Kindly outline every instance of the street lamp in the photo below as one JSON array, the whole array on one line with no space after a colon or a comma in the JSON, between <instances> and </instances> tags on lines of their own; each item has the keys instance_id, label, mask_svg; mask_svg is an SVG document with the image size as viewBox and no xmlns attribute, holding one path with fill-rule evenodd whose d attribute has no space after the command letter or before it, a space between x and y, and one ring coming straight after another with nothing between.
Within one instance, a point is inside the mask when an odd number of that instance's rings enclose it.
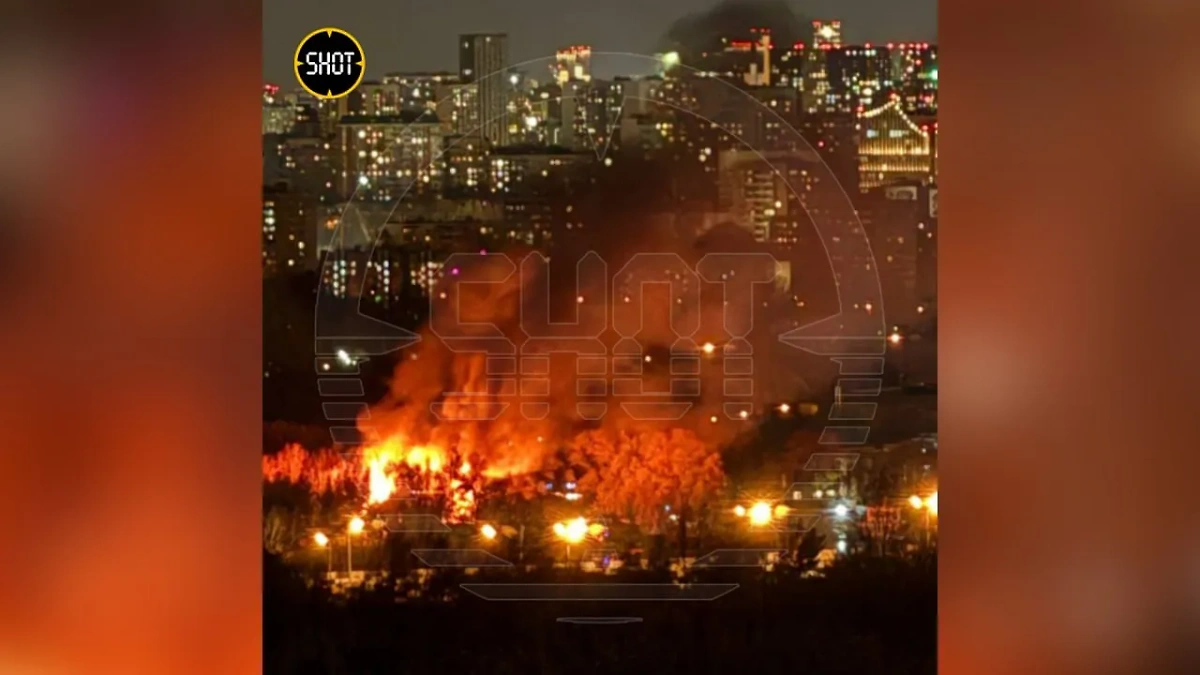
<instances>
[{"instance_id":1,"label":"street lamp","mask_svg":"<svg viewBox=\"0 0 1200 675\"><path fill-rule=\"evenodd\" d=\"M347 557L348 573L352 573L352 540L354 535L361 534L365 527L365 522L360 516L353 516L348 524L347 531Z\"/></svg>"},{"instance_id":2,"label":"street lamp","mask_svg":"<svg viewBox=\"0 0 1200 675\"><path fill-rule=\"evenodd\" d=\"M495 527L490 524L485 523L480 528L480 535L486 540L490 541L495 539L498 533Z\"/></svg>"},{"instance_id":3,"label":"street lamp","mask_svg":"<svg viewBox=\"0 0 1200 675\"><path fill-rule=\"evenodd\" d=\"M329 546L330 542L329 538L325 533L318 531L313 536L314 544L319 548L326 550L327 558L327 571L332 573L332 550Z\"/></svg>"},{"instance_id":4,"label":"street lamp","mask_svg":"<svg viewBox=\"0 0 1200 675\"><path fill-rule=\"evenodd\" d=\"M923 512L924 527L926 544L929 544L931 536L931 516L937 516L938 510L938 499L936 490L932 495L924 499L915 494L911 495L908 500L910 506L916 510Z\"/></svg>"},{"instance_id":5,"label":"street lamp","mask_svg":"<svg viewBox=\"0 0 1200 675\"><path fill-rule=\"evenodd\" d=\"M705 355L712 355L715 351L715 346L712 342L707 342L702 346L702 350Z\"/></svg>"},{"instance_id":6,"label":"street lamp","mask_svg":"<svg viewBox=\"0 0 1200 675\"><path fill-rule=\"evenodd\" d=\"M753 504L749 511L749 519L752 525L757 526L763 526L771 522L772 512L771 506L766 502L761 501Z\"/></svg>"},{"instance_id":7,"label":"street lamp","mask_svg":"<svg viewBox=\"0 0 1200 675\"><path fill-rule=\"evenodd\" d=\"M553 526L553 530L556 535L566 543L566 557L569 564L571 557L571 544L578 544L589 534L589 525L584 517L579 517L565 522L556 522Z\"/></svg>"}]
</instances>

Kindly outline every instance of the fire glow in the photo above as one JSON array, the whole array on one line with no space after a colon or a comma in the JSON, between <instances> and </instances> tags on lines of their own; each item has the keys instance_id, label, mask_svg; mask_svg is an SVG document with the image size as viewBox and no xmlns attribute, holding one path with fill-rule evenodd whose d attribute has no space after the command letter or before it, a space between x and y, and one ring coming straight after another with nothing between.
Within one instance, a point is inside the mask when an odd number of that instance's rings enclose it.
<instances>
[{"instance_id":1,"label":"fire glow","mask_svg":"<svg viewBox=\"0 0 1200 675\"><path fill-rule=\"evenodd\" d=\"M508 344L519 345L531 335L558 336L564 329L552 320L546 306L570 308L588 330L605 337L593 341L609 352L618 335L601 332L614 310L644 317L638 336L647 349L637 357L645 398L676 406L670 353L679 336L675 324L690 316L703 333L719 340L689 348L707 367L695 376L704 381L703 392L722 392L724 369L711 358L730 339L723 330L732 312L746 312L745 303L725 303L720 292L699 296L686 305L679 302L683 284L627 284L644 290L635 297L626 288L608 294L611 277L581 274L576 284L550 284L548 259L493 255L448 259L448 274L435 292L453 301L434 309L418 343L398 361L389 393L357 421L366 442L363 446L307 451L295 444L263 459L264 480L302 485L316 495L333 494L356 499L370 511L404 512L416 502L423 511L434 510L452 524L473 521L479 500L500 491L532 499L550 479L579 482L566 499L599 514L621 514L649 527L662 527L668 514L702 506L724 481L718 447L740 428L717 419L724 402L715 395L695 393L684 416L650 413L642 420L623 413L613 368L609 368L599 395L579 385L579 370L572 353L539 356L541 380L521 370L497 370L488 349L503 335ZM683 258L656 259L646 275L699 278ZM756 259L739 257L728 265L739 266L737 278L756 278ZM598 404L607 407L602 417L582 414ZM600 246L627 243L621 238L605 237ZM618 270L621 258L612 255L610 265ZM663 358L650 358L651 349L661 350ZM671 306L670 314L650 309Z\"/></svg>"}]
</instances>

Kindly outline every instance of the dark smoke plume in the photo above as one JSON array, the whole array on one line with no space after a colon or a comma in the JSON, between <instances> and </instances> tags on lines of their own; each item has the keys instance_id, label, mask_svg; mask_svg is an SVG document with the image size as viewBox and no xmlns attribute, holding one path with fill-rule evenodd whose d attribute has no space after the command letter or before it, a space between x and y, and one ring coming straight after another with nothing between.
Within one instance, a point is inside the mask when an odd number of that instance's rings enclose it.
<instances>
[{"instance_id":1,"label":"dark smoke plume","mask_svg":"<svg viewBox=\"0 0 1200 675\"><path fill-rule=\"evenodd\" d=\"M789 45L802 41L809 43L806 27L809 23L807 18L793 10L787 3L780 0L727 0L706 11L693 13L677 20L662 38L662 51L677 50L685 66L695 64L703 52L722 49L721 38L745 39L752 28L770 28L774 44Z\"/></svg>"}]
</instances>

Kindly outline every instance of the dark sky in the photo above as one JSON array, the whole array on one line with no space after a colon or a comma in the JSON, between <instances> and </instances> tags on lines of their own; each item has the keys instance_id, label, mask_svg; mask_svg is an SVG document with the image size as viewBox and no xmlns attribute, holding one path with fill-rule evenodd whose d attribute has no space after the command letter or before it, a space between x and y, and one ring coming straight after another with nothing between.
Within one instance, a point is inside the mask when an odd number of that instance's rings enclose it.
<instances>
[{"instance_id":1,"label":"dark sky","mask_svg":"<svg viewBox=\"0 0 1200 675\"><path fill-rule=\"evenodd\" d=\"M367 78L376 80L386 71L457 70L456 35L471 32L508 32L513 63L553 55L555 48L571 44L590 44L595 51L653 53L659 40L674 21L684 15L720 4L717 0L263 0L265 80L290 88L295 82L290 63L300 38L317 28L332 26L346 29L359 39L367 56ZM812 19L842 19L844 40L851 43L915 40L936 42L936 0L795 0L789 3L798 13ZM600 65L595 64L597 75L610 76Z\"/></svg>"}]
</instances>

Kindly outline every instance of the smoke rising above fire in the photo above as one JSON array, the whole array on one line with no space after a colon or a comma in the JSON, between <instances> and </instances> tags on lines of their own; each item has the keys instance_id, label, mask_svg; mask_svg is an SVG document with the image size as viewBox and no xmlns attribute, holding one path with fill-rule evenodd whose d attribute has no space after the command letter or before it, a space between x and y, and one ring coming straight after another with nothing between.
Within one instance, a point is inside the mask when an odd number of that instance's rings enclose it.
<instances>
[{"instance_id":1,"label":"smoke rising above fire","mask_svg":"<svg viewBox=\"0 0 1200 675\"><path fill-rule=\"evenodd\" d=\"M418 343L400 353L388 394L356 421L365 443L338 463L328 451L302 458L293 447L263 461L267 479L308 483L313 490L341 491L351 482L370 507L380 508L413 494L438 494L450 519L470 519L477 494L501 480L507 489L532 494L545 476L569 472L602 507L646 519L661 511L654 504L689 506L720 485L719 449L748 426L746 421L771 393L761 386L763 372L778 371L783 364L768 362L778 354L772 262L740 227L718 227L702 235L685 227L658 190L662 179L637 168L611 174L567 209L574 224L567 238L556 240L550 257L531 251L456 254L445 261L443 279L430 293L431 311ZM725 364L735 361L750 364L736 379L754 384L730 403ZM611 467L614 461L631 469L627 475Z\"/></svg>"}]
</instances>

